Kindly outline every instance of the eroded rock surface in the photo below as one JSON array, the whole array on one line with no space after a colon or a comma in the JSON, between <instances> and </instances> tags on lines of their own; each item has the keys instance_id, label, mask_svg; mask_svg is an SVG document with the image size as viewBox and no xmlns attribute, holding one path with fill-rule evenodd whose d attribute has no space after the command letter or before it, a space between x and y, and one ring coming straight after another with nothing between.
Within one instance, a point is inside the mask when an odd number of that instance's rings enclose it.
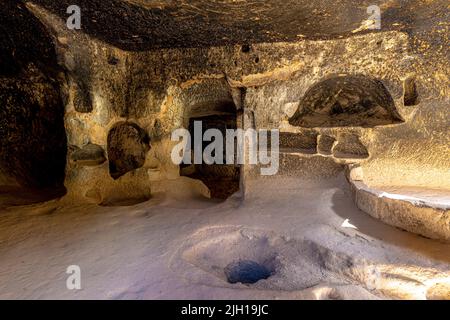
<instances>
[{"instance_id":1,"label":"eroded rock surface","mask_svg":"<svg viewBox=\"0 0 450 320\"><path fill-rule=\"evenodd\" d=\"M108 134L108 149L109 168L111 176L116 179L128 172L134 170L143 166L145 161L147 151L150 149L150 142L147 133L140 127L133 123L119 123L110 130Z\"/></svg>"},{"instance_id":2,"label":"eroded rock surface","mask_svg":"<svg viewBox=\"0 0 450 320\"><path fill-rule=\"evenodd\" d=\"M63 183L67 149L66 144L66 135L64 125L64 102L60 89L63 85L62 67L57 64L57 57L50 33L38 19L28 11L22 3L14 1L6 1L1 5L0 38L0 184L30 187L60 187Z\"/></svg>"},{"instance_id":3,"label":"eroded rock surface","mask_svg":"<svg viewBox=\"0 0 450 320\"><path fill-rule=\"evenodd\" d=\"M181 284L168 274L168 264L190 272L185 277L204 286L214 284L223 289L210 291L220 297L229 297L230 292L245 297L228 282L253 282L257 288L249 293L273 298L275 288L281 298L375 298L383 295L396 298L448 298L445 269L449 260L422 248L448 249L442 243L418 239L381 223L376 225L355 206L387 224L440 241L449 241L448 195L450 176L449 98L448 3L443 0L381 0L382 29L369 29L367 1L239 1L79 0L82 22L80 31L66 28L68 0L3 0L0 25L0 208L8 212L10 206L50 199L22 191L22 187L66 187L67 194L59 201L23 208L27 218L43 220L46 227L57 221L65 231L63 218L53 214L61 212L80 219L77 227L93 224L82 236L114 229L112 236L124 239L131 236L144 246L132 251L125 241L122 248L105 248L114 259L122 254L133 260L137 251L142 266L153 263L152 267L182 293L174 291L174 296L185 297L187 292L202 296L193 284ZM261 176L261 164L175 164L170 156L175 144L170 135L182 127L192 134L194 121L202 121L204 128L271 130L280 130L279 168L274 176ZM19 228L4 233L5 240L34 248L22 218L6 217L0 228L15 223ZM159 298L158 290L138 286L128 291L111 287L106 297L121 298L140 291ZM88 213L109 212L112 222L98 224L76 211L81 205ZM323 188L348 170L355 204L351 201L345 185ZM403 251L385 245L400 239L406 248L412 238L416 247ZM130 228L130 219L152 219L139 230ZM224 225L258 225L262 231L242 226L230 233ZM424 261L406 252L410 249L432 256ZM169 221L152 211L156 207L175 218ZM222 250L215 245L223 242L237 250ZM356 258L363 248L370 251L361 261ZM69 232L61 232L76 243L80 240ZM133 275L144 269L126 265ZM273 235L271 228L294 237ZM9 272L16 267L0 258ZM158 259L170 253L179 260ZM38 238L38 250L49 247ZM152 283L153 288L168 289L160 283ZM47 191L55 199L63 194ZM380 272L381 282L371 283ZM187 239L188 247L176 248ZM20 192L25 200L13 200ZM93 241L102 251L106 245ZM399 260L390 250L403 255ZM63 250L63 261L70 254Z\"/></svg>"},{"instance_id":4,"label":"eroded rock surface","mask_svg":"<svg viewBox=\"0 0 450 320\"><path fill-rule=\"evenodd\" d=\"M71 153L71 160L80 165L91 166L100 165L106 161L104 150L100 146L93 144L88 144L80 149L78 148Z\"/></svg>"},{"instance_id":5,"label":"eroded rock surface","mask_svg":"<svg viewBox=\"0 0 450 320\"><path fill-rule=\"evenodd\" d=\"M289 121L293 126L310 127L335 127L358 126L367 127L400 122L392 97L381 82L373 79L358 75L351 76L340 76L327 79L315 85L306 92L300 103L299 109Z\"/></svg>"}]
</instances>

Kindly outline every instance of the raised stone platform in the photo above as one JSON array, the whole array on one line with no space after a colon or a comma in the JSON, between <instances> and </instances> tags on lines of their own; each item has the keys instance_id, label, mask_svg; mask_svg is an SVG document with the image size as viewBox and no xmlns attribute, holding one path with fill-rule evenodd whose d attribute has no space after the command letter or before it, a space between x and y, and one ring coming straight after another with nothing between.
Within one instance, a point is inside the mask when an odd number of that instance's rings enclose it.
<instances>
[{"instance_id":1,"label":"raised stone platform","mask_svg":"<svg viewBox=\"0 0 450 320\"><path fill-rule=\"evenodd\" d=\"M369 186L363 181L359 181L353 180L350 174L349 180L355 201L359 208L370 215L390 225L430 238L450 242L450 190L437 189L421 187L401 186Z\"/></svg>"}]
</instances>

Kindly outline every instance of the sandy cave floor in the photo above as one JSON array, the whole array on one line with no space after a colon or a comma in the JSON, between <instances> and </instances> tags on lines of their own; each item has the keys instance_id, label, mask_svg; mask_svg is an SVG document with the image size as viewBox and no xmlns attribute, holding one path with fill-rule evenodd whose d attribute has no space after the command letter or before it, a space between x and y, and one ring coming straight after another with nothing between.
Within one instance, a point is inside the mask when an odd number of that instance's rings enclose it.
<instances>
[{"instance_id":1,"label":"sandy cave floor","mask_svg":"<svg viewBox=\"0 0 450 320\"><path fill-rule=\"evenodd\" d=\"M274 299L363 299L396 298L419 299L450 298L450 245L420 237L383 224L357 209L352 200L345 177L341 176L334 180L310 181L293 178L277 178L260 181L247 187L248 195L244 203L236 195L221 204L193 194L188 177L173 182L171 194L156 194L150 201L127 207L112 207L88 205L67 206L63 199L33 205L2 207L0 217L0 299ZM252 260L270 267L273 276L250 285L228 283L224 274L225 265L238 260ZM66 268L70 265L80 265L82 290L69 291L66 287Z\"/></svg>"}]
</instances>

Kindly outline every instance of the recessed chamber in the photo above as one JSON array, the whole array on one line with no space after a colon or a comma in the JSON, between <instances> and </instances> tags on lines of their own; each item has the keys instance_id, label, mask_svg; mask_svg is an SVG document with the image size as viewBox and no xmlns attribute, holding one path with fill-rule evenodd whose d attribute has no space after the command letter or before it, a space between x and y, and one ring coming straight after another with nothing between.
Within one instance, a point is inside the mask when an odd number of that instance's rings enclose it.
<instances>
[{"instance_id":1,"label":"recessed chamber","mask_svg":"<svg viewBox=\"0 0 450 320\"><path fill-rule=\"evenodd\" d=\"M110 174L115 180L128 172L143 166L145 161L146 154L150 148L150 139L146 132L136 124L126 122L117 124L109 131L108 138L108 153Z\"/></svg>"},{"instance_id":2,"label":"recessed chamber","mask_svg":"<svg viewBox=\"0 0 450 320\"><path fill-rule=\"evenodd\" d=\"M299 105L298 109L295 113L289 120L290 124L295 126L311 128L316 127L346 127L350 126L369 127L398 123L402 122L401 118L396 110L394 101L388 90L381 81L373 78L361 75L348 75L346 76L338 76L324 80L314 85L306 92Z\"/></svg>"}]
</instances>

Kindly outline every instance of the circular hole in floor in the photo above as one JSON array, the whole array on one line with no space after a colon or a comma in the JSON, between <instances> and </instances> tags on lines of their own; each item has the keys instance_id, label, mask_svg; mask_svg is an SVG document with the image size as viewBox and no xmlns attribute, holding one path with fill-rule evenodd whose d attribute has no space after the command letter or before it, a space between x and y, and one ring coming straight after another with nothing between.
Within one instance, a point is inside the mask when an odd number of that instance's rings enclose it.
<instances>
[{"instance_id":1,"label":"circular hole in floor","mask_svg":"<svg viewBox=\"0 0 450 320\"><path fill-rule=\"evenodd\" d=\"M233 284L235 283L252 284L264 279L268 278L273 274L273 270L267 266L263 264L254 261L248 260L239 260L230 263L225 267L224 271L228 282Z\"/></svg>"}]
</instances>

